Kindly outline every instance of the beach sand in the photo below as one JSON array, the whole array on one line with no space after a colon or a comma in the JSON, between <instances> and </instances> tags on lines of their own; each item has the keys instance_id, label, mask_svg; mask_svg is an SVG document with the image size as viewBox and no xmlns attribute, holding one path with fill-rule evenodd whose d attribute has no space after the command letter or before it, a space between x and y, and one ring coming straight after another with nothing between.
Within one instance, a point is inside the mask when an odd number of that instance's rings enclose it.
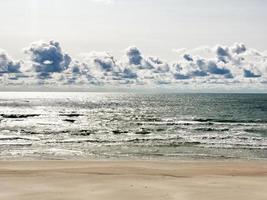
<instances>
[{"instance_id":1,"label":"beach sand","mask_svg":"<svg viewBox=\"0 0 267 200\"><path fill-rule=\"evenodd\" d=\"M267 161L0 161L0 200L90 200L169 200L173 199L182 200L267 200Z\"/></svg>"}]
</instances>

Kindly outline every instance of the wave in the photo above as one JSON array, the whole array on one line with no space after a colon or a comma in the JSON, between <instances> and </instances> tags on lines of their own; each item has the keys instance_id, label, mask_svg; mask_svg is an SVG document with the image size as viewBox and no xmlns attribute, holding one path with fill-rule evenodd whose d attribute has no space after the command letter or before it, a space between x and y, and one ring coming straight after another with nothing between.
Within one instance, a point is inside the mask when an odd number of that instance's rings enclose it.
<instances>
[{"instance_id":1,"label":"wave","mask_svg":"<svg viewBox=\"0 0 267 200\"><path fill-rule=\"evenodd\" d=\"M224 119L208 118L195 118L197 119L193 119L193 121L200 122L210 122L225 123L267 123L267 120L265 119L248 120L244 120L230 119Z\"/></svg>"},{"instance_id":2,"label":"wave","mask_svg":"<svg viewBox=\"0 0 267 200\"><path fill-rule=\"evenodd\" d=\"M40 140L37 138L26 137L20 136L2 136L1 135L0 140L4 141L2 140L26 140L30 141L34 140L35 141Z\"/></svg>"},{"instance_id":3,"label":"wave","mask_svg":"<svg viewBox=\"0 0 267 200\"><path fill-rule=\"evenodd\" d=\"M71 113L67 114L59 114L59 116L68 117L76 117L83 116L83 114L74 113Z\"/></svg>"},{"instance_id":4,"label":"wave","mask_svg":"<svg viewBox=\"0 0 267 200\"><path fill-rule=\"evenodd\" d=\"M202 128L197 128L193 130L199 131L212 132L221 132L227 131L231 130L228 128L224 128L220 129L207 127L206 127L200 127Z\"/></svg>"},{"instance_id":5,"label":"wave","mask_svg":"<svg viewBox=\"0 0 267 200\"><path fill-rule=\"evenodd\" d=\"M267 137L267 129L256 129L253 128L249 129L244 129L245 132L250 133L257 133L262 135L266 135Z\"/></svg>"},{"instance_id":6,"label":"wave","mask_svg":"<svg viewBox=\"0 0 267 200\"><path fill-rule=\"evenodd\" d=\"M1 117L6 118L28 118L33 117L40 116L40 114L0 114Z\"/></svg>"}]
</instances>

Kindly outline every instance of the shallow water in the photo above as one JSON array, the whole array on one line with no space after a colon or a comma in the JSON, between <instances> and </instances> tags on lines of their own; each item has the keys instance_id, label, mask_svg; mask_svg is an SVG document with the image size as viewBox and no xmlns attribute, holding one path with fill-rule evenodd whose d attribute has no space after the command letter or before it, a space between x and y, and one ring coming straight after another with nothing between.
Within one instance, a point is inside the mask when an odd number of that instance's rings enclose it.
<instances>
[{"instance_id":1,"label":"shallow water","mask_svg":"<svg viewBox=\"0 0 267 200\"><path fill-rule=\"evenodd\" d=\"M267 159L267 94L150 94L116 93L60 93L0 92L0 159L102 159L115 158L129 159L133 158L142 159L262 159Z\"/></svg>"}]
</instances>

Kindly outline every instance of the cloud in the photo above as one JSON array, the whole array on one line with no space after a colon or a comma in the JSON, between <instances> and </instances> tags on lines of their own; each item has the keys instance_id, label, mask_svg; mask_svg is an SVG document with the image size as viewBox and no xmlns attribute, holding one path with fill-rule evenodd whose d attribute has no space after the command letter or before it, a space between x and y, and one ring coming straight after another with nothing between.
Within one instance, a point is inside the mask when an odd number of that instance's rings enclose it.
<instances>
[{"instance_id":1,"label":"cloud","mask_svg":"<svg viewBox=\"0 0 267 200\"><path fill-rule=\"evenodd\" d=\"M61 72L67 69L69 66L71 62L71 57L67 54L63 52L60 46L59 42L53 41L46 42L40 41L38 42L32 43L30 46L24 49L25 53L29 55L32 62L32 67L34 71L39 73L42 74L47 74L57 72Z\"/></svg>"},{"instance_id":2,"label":"cloud","mask_svg":"<svg viewBox=\"0 0 267 200\"><path fill-rule=\"evenodd\" d=\"M249 71L251 70L244 69L244 77L249 78L256 78L261 77L261 75L257 75L253 73L255 72Z\"/></svg>"},{"instance_id":3,"label":"cloud","mask_svg":"<svg viewBox=\"0 0 267 200\"><path fill-rule=\"evenodd\" d=\"M215 50L217 57L218 60L223 62L226 63L232 62L233 63L237 63L241 62L243 58L239 56L247 51L247 47L244 44L240 43L235 43L234 45L229 47L227 46L223 46L217 45L219 46L215 47Z\"/></svg>"},{"instance_id":4,"label":"cloud","mask_svg":"<svg viewBox=\"0 0 267 200\"><path fill-rule=\"evenodd\" d=\"M164 61L157 57L149 56L146 60L145 64L149 66L148 69L150 69L155 73L166 73L170 71L170 68L168 63ZM145 66L144 68L146 68Z\"/></svg>"},{"instance_id":5,"label":"cloud","mask_svg":"<svg viewBox=\"0 0 267 200\"><path fill-rule=\"evenodd\" d=\"M25 53L29 56L29 60L16 62L2 50L0 54L0 84L11 85L61 85L71 85L88 86L92 85L111 86L129 85L134 86L154 86L161 85L173 87L177 85L217 85L215 84L228 86L249 84L252 85L266 85L267 81L267 57L266 53L248 47L240 42L229 46L217 45L214 47L200 47L192 50L186 49L180 50L175 62L168 62L158 57L145 55L138 47L131 46L126 49L123 58L115 58L110 52L96 52L84 53L79 59L70 57L62 48L59 42L53 41L41 41L32 43L29 47L24 49Z\"/></svg>"},{"instance_id":6,"label":"cloud","mask_svg":"<svg viewBox=\"0 0 267 200\"><path fill-rule=\"evenodd\" d=\"M98 66L101 71L109 72L114 71L115 71L117 67L118 69L115 58L113 56L106 52L102 52L98 53L99 52L94 52L94 53L91 57L95 65Z\"/></svg>"},{"instance_id":7,"label":"cloud","mask_svg":"<svg viewBox=\"0 0 267 200\"><path fill-rule=\"evenodd\" d=\"M91 53L83 54L83 59L87 66L90 66L89 70L87 70L92 76L96 77L96 79L100 81L98 82L103 84L107 83L113 83L117 81L117 82L124 83L129 83L129 79L136 79L137 75L128 63L124 63L120 61L117 61L110 53L106 52L89 52Z\"/></svg>"},{"instance_id":8,"label":"cloud","mask_svg":"<svg viewBox=\"0 0 267 200\"><path fill-rule=\"evenodd\" d=\"M230 61L232 57L231 56L230 51L229 53L229 49L228 47L218 46L217 46L215 50L218 60L223 62L226 63Z\"/></svg>"},{"instance_id":9,"label":"cloud","mask_svg":"<svg viewBox=\"0 0 267 200\"><path fill-rule=\"evenodd\" d=\"M122 74L122 78L131 79L136 79L137 78L137 74L131 70L131 69L126 67L126 68L123 69Z\"/></svg>"},{"instance_id":10,"label":"cloud","mask_svg":"<svg viewBox=\"0 0 267 200\"><path fill-rule=\"evenodd\" d=\"M232 73L229 71L231 70L221 67L222 68L218 67L218 66L216 62L212 61L208 61L207 64L207 71L212 74L223 75Z\"/></svg>"},{"instance_id":11,"label":"cloud","mask_svg":"<svg viewBox=\"0 0 267 200\"><path fill-rule=\"evenodd\" d=\"M10 57L5 51L1 50L0 51L0 74L7 73L20 73L21 63L16 61L12 60Z\"/></svg>"},{"instance_id":12,"label":"cloud","mask_svg":"<svg viewBox=\"0 0 267 200\"><path fill-rule=\"evenodd\" d=\"M174 76L175 79L179 80L183 80L190 79L190 76L189 75L185 75L177 73L175 73Z\"/></svg>"},{"instance_id":13,"label":"cloud","mask_svg":"<svg viewBox=\"0 0 267 200\"><path fill-rule=\"evenodd\" d=\"M194 57L188 54L184 54L181 61L180 62L175 64L173 68L175 72L174 75L175 79L182 79L180 80L190 79L198 77L202 78L205 77L214 76L211 78L215 78L214 75L217 76L223 76L226 78L231 78L233 77L230 70L225 67L223 61L221 64L221 61L216 61L216 59L207 59L199 57L198 56ZM221 77L216 77L219 78Z\"/></svg>"},{"instance_id":14,"label":"cloud","mask_svg":"<svg viewBox=\"0 0 267 200\"><path fill-rule=\"evenodd\" d=\"M141 53L138 48L134 46L131 46L126 49L126 54L128 58L128 61L130 65L141 65L141 63L143 59L141 55Z\"/></svg>"},{"instance_id":15,"label":"cloud","mask_svg":"<svg viewBox=\"0 0 267 200\"><path fill-rule=\"evenodd\" d=\"M90 66L85 63L81 63L78 61L73 61L70 65L70 67L64 72L62 77L59 77L67 84L79 84L77 85L84 84L88 84L99 85L99 82L95 76L94 77L90 71Z\"/></svg>"},{"instance_id":16,"label":"cloud","mask_svg":"<svg viewBox=\"0 0 267 200\"><path fill-rule=\"evenodd\" d=\"M188 54L184 54L183 58L188 61L193 61L193 58Z\"/></svg>"},{"instance_id":17,"label":"cloud","mask_svg":"<svg viewBox=\"0 0 267 200\"><path fill-rule=\"evenodd\" d=\"M192 51L187 50L183 55L179 54L182 59L179 60L180 74L185 74L191 78L198 77L204 80L202 77L206 77L204 81L219 80L224 81L226 85L228 82L232 82L241 83L247 81L243 78L249 79L253 79L257 81L261 82L261 79L265 79L267 70L266 59L264 53L248 47L241 43L236 43L231 46L226 46L218 45L214 47L197 48L198 52L195 49ZM206 55L208 51L211 54L207 57L200 57L199 54ZM191 53L193 52L197 52L197 54Z\"/></svg>"},{"instance_id":18,"label":"cloud","mask_svg":"<svg viewBox=\"0 0 267 200\"><path fill-rule=\"evenodd\" d=\"M247 48L243 43L235 43L231 48L232 52L238 54L240 54L246 52Z\"/></svg>"}]
</instances>

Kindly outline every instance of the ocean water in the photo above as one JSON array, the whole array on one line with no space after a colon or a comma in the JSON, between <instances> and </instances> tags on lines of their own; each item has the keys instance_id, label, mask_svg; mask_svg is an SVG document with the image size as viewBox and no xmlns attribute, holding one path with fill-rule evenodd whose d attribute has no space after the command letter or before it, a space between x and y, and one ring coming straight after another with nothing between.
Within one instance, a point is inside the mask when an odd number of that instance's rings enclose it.
<instances>
[{"instance_id":1,"label":"ocean water","mask_svg":"<svg viewBox=\"0 0 267 200\"><path fill-rule=\"evenodd\" d=\"M267 159L267 94L145 94L123 93L69 93L55 92L51 93L25 92L0 92L0 160L13 159L19 160L30 159L184 159Z\"/></svg>"}]
</instances>

